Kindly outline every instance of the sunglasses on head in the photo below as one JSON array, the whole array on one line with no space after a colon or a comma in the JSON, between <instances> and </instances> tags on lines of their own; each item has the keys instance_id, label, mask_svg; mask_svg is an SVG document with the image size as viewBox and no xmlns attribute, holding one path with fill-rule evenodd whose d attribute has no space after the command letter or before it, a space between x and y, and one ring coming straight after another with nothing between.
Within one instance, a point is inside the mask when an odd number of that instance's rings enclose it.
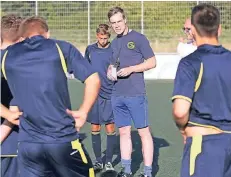
<instances>
[{"instance_id":1,"label":"sunglasses on head","mask_svg":"<svg viewBox=\"0 0 231 177\"><path fill-rule=\"evenodd\" d=\"M190 28L184 27L181 29L185 32L188 32L192 29Z\"/></svg>"}]
</instances>

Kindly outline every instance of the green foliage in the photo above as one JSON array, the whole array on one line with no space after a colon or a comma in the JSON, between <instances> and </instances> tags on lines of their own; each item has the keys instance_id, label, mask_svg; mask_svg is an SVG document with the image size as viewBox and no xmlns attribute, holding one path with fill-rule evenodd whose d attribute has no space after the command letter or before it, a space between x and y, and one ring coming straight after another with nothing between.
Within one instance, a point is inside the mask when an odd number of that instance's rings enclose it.
<instances>
[{"instance_id":1,"label":"green foliage","mask_svg":"<svg viewBox=\"0 0 231 177\"><path fill-rule=\"evenodd\" d=\"M143 8L144 12L143 17L144 33L158 52L167 51L174 52L172 48L177 45L178 39L180 36L184 35L181 30L183 24L185 19L190 16L191 10L197 3L196 1L143 1ZM38 14L47 19L53 37L69 41L77 45L86 46L87 44L88 28L88 1L38 1ZM142 1L90 1L90 34L91 42L95 42L95 30L99 23L108 23L107 14L110 8L117 6L124 8L127 16L127 20L130 28L141 32L142 6ZM1 1L1 15L8 13L15 13L25 17L35 15L35 1ZM231 40L231 2L227 1L212 1L210 2L206 1L206 3L211 3L220 9L222 18L221 19L223 31L221 40L230 46ZM169 46L169 49L164 49L163 46Z\"/></svg>"}]
</instances>

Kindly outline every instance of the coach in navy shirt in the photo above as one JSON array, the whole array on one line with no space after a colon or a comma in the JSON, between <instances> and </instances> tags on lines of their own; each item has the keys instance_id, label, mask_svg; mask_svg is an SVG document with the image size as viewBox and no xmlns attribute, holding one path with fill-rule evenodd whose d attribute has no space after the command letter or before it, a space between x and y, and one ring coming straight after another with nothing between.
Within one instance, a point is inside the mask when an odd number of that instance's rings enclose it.
<instances>
[{"instance_id":1,"label":"coach in navy shirt","mask_svg":"<svg viewBox=\"0 0 231 177\"><path fill-rule=\"evenodd\" d=\"M112 163L113 151L116 140L116 135L114 123L114 118L112 110L111 100L111 96L112 92L113 82L107 78L107 69L110 64L110 60L112 57L112 50L111 45L109 41L110 35L109 26L106 24L100 24L96 30L97 42L88 46L85 53L85 57L89 62L94 69L98 72L101 80L101 86L98 98L97 99L88 116L88 120L91 124L92 136L92 145L93 149L96 159L94 166L94 171L99 171L103 169L102 155L101 146L101 137L100 135L101 125L105 124L105 127L107 135L106 159L105 164L105 171L111 170L109 171L114 170Z\"/></svg>"},{"instance_id":2,"label":"coach in navy shirt","mask_svg":"<svg viewBox=\"0 0 231 177\"><path fill-rule=\"evenodd\" d=\"M117 36L112 42L113 55L112 60L112 64L109 68L108 73L108 78L115 81L112 94L112 106L116 125L119 129L120 135L120 143L122 170L119 174L119 176L131 176L131 155L132 151L131 132L131 122L133 122L138 131L141 138L142 144L144 163L144 174L141 176L152 176L153 148L153 142L148 123L148 109L144 78L143 73L145 71L155 67L156 63L155 57L153 51L150 46L149 42L145 36L133 30L129 30L126 20L125 14L122 8L118 7L113 7L108 13L108 18L111 25ZM113 73L113 68L117 67L117 74Z\"/></svg>"},{"instance_id":3,"label":"coach in navy shirt","mask_svg":"<svg viewBox=\"0 0 231 177\"><path fill-rule=\"evenodd\" d=\"M200 177L227 177L231 176L231 93L231 52L220 45L218 41L218 36L221 30L220 21L220 14L217 8L211 5L205 4L201 4L194 7L192 11L192 32L198 48L195 52L187 56L180 61L177 72L174 84L173 98L173 112L176 124L180 130L183 136L185 145L181 171L181 177L187 177L191 176Z\"/></svg>"},{"instance_id":4,"label":"coach in navy shirt","mask_svg":"<svg viewBox=\"0 0 231 177\"><path fill-rule=\"evenodd\" d=\"M79 136L76 130L82 127L86 120L88 113L98 94L100 83L98 75L91 67L76 48L67 42L49 39L48 27L44 19L37 17L30 17L23 22L20 28L21 35L26 40L9 47L3 55L2 61L3 75L7 80L17 106L23 111L23 115L20 119L19 146L18 152L20 176L24 177L47 176L53 174L58 177L87 176L93 176L94 174L91 161L79 140ZM67 72L71 72L86 85L85 89L84 100L78 111L71 111L70 101L66 76Z\"/></svg>"}]
</instances>

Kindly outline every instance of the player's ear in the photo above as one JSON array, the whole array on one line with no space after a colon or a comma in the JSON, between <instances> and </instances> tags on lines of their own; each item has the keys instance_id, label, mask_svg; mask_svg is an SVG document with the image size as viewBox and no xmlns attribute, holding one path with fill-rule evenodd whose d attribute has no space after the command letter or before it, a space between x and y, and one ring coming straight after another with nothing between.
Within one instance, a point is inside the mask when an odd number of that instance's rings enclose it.
<instances>
[{"instance_id":1,"label":"player's ear","mask_svg":"<svg viewBox=\"0 0 231 177\"><path fill-rule=\"evenodd\" d=\"M193 40L196 41L197 32L195 27L192 25L191 26L191 35L193 36Z\"/></svg>"},{"instance_id":2,"label":"player's ear","mask_svg":"<svg viewBox=\"0 0 231 177\"><path fill-rule=\"evenodd\" d=\"M50 31L48 31L47 34L47 39L50 38Z\"/></svg>"},{"instance_id":3,"label":"player's ear","mask_svg":"<svg viewBox=\"0 0 231 177\"><path fill-rule=\"evenodd\" d=\"M24 37L20 37L18 41L16 42L21 42L25 40L25 38Z\"/></svg>"},{"instance_id":4,"label":"player's ear","mask_svg":"<svg viewBox=\"0 0 231 177\"><path fill-rule=\"evenodd\" d=\"M222 32L222 28L220 23L218 30L218 36L219 38Z\"/></svg>"},{"instance_id":5,"label":"player's ear","mask_svg":"<svg viewBox=\"0 0 231 177\"><path fill-rule=\"evenodd\" d=\"M125 25L127 23L127 19L125 17L124 22L125 20Z\"/></svg>"}]
</instances>

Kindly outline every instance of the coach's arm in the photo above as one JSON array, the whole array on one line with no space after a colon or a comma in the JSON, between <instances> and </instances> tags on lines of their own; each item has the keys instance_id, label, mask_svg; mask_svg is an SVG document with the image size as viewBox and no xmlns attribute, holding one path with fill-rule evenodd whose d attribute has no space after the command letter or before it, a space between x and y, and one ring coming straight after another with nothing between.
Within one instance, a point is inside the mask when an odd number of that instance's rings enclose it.
<instances>
[{"instance_id":1,"label":"coach's arm","mask_svg":"<svg viewBox=\"0 0 231 177\"><path fill-rule=\"evenodd\" d=\"M139 72L143 72L151 69L156 67L156 60L155 56L152 57L145 60L144 61L143 63L137 65L131 66L124 68L120 69L117 73L118 76L121 77L125 77L131 74L132 73Z\"/></svg>"}]
</instances>

